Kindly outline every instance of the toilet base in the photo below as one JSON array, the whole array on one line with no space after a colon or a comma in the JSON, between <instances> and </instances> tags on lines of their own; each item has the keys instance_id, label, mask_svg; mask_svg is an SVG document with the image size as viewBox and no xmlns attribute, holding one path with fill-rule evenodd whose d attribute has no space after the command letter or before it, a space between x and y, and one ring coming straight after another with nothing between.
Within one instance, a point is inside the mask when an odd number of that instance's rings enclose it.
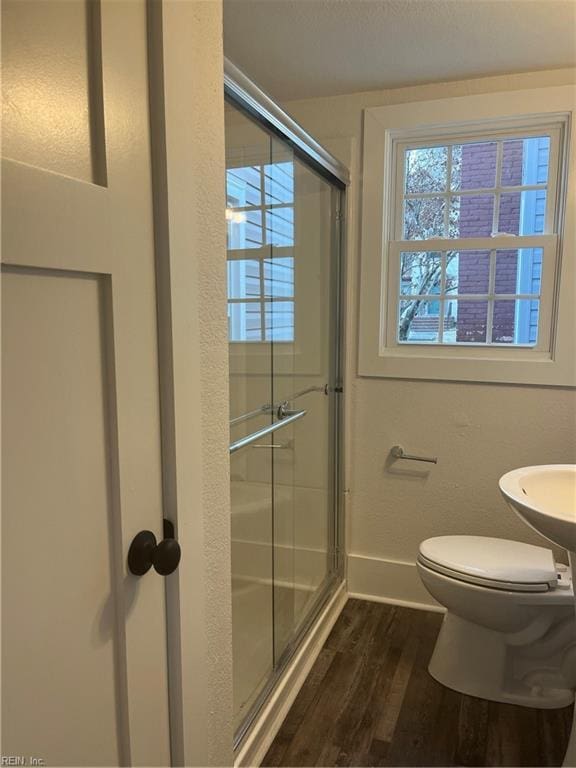
<instances>
[{"instance_id":1,"label":"toilet base","mask_svg":"<svg viewBox=\"0 0 576 768\"><path fill-rule=\"evenodd\" d=\"M537 659L526 660L522 655L522 648L506 643L506 635L480 626L447 612L444 619L428 669L430 673L438 682L458 692L479 698L528 707L546 709L566 707L574 701L574 691L563 684L561 670L551 669L549 665L539 664Z\"/></svg>"}]
</instances>

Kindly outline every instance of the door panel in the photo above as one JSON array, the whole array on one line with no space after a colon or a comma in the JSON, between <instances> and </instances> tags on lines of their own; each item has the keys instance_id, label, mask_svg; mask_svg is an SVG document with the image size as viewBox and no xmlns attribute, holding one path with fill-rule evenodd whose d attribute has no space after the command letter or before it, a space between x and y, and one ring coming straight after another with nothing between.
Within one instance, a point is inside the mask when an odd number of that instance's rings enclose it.
<instances>
[{"instance_id":1,"label":"door panel","mask_svg":"<svg viewBox=\"0 0 576 768\"><path fill-rule=\"evenodd\" d=\"M162 538L162 498L155 275L148 103L146 6L144 1L86 3L99 53L86 62L77 54L78 23L59 29L62 38L51 65L64 68L74 87L69 91L71 110L85 109L85 94L90 94L89 131L67 145L69 163L53 165L65 127L51 121L43 141L38 140L38 125L13 118L9 152L14 159L3 160L3 394L3 601L11 619L3 623L3 670L10 670L3 686L3 753L35 755L54 765L166 765L170 764L164 580L153 571L140 579L127 572L126 555L135 533L146 528ZM33 86L47 102L62 95L58 82L38 78L31 84L26 81L26 52L44 44L39 16L32 25L25 13L8 24L11 84L17 94ZM104 133L98 126L97 94L102 95ZM86 140L93 172L86 181ZM94 157L106 171L94 174Z\"/></svg>"},{"instance_id":2,"label":"door panel","mask_svg":"<svg viewBox=\"0 0 576 768\"><path fill-rule=\"evenodd\" d=\"M106 359L110 352L110 340L102 336L107 308L101 279L89 276L25 269L3 273L3 349L4 508L7 512L3 533L6 544L3 556L4 580L15 588L5 590L3 608L4 689L11 694L4 709L5 748L11 751L25 745L28 753L55 765L83 765L88 755L95 765L121 765L125 754L126 727L120 720L126 713L126 678L115 670L125 646L114 587L122 570L121 552L116 545L120 534L118 499L109 472L116 461L110 435L112 425L106 378ZM60 714L56 728L52 714L55 708Z\"/></svg>"},{"instance_id":3,"label":"door panel","mask_svg":"<svg viewBox=\"0 0 576 768\"><path fill-rule=\"evenodd\" d=\"M3 133L2 139L4 156L88 181L93 181L91 129L96 117L94 111L102 105L91 102L91 81L88 75L88 68L99 45L98 31L92 24L94 10L99 6L90 0L25 0L6 0L2 3Z\"/></svg>"},{"instance_id":4,"label":"door panel","mask_svg":"<svg viewBox=\"0 0 576 768\"><path fill-rule=\"evenodd\" d=\"M236 660L233 683L235 727L238 728L268 681L274 667L274 637L272 592L273 564L270 554L272 546L272 488L268 452L265 448L239 452L231 456L232 607L233 629L233 653ZM249 457L250 461L249 473L246 462Z\"/></svg>"},{"instance_id":5,"label":"door panel","mask_svg":"<svg viewBox=\"0 0 576 768\"><path fill-rule=\"evenodd\" d=\"M289 409L306 410L306 416L282 431L281 449L272 450L274 486L273 522L274 542L274 599L275 659L279 660L306 619L333 566L333 543L330 522L334 515L331 441L332 401L334 397L334 333L335 317L332 299L334 292L334 217L336 192L331 185L303 163L287 145L275 140L272 144L272 167L281 181L290 176L289 195L284 192L290 215L280 206L271 224L273 242L271 261L291 265L291 288L286 292L281 283L271 299L272 373L273 402L286 402ZM281 190L275 193L274 203L283 195Z\"/></svg>"},{"instance_id":6,"label":"door panel","mask_svg":"<svg viewBox=\"0 0 576 768\"><path fill-rule=\"evenodd\" d=\"M271 137L251 121L227 105L225 112L227 131L226 151L228 320L229 340L231 443L271 424L272 414L261 407L272 402L270 370L271 346L266 337L266 321L264 297L266 281L265 266L271 252L265 218L266 168L270 165ZM230 456L232 581L234 726L237 730L267 683L274 668L273 590L272 471L267 438L263 439L256 445Z\"/></svg>"}]
</instances>

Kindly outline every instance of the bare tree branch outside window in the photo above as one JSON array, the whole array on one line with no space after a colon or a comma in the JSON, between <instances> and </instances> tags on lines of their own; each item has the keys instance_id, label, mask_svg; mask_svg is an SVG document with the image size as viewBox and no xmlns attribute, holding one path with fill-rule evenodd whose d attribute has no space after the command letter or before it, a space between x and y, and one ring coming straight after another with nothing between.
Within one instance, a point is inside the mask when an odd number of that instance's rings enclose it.
<instances>
[{"instance_id":1,"label":"bare tree branch outside window","mask_svg":"<svg viewBox=\"0 0 576 768\"><path fill-rule=\"evenodd\" d=\"M406 199L404 211L404 240L422 240L441 237L454 237L458 235L459 207L457 203L450 206L448 217L448 233L445 232L445 201L443 197L421 199ZM448 181L447 147L431 147L406 151L405 162L406 193L431 192L445 192ZM419 295L434 293L434 287L440 284L442 267L437 253L420 252L403 254L401 279L403 283L410 282L410 293ZM413 321L421 309L423 300L419 298L407 298L400 316L399 329L399 341L406 341ZM461 152L453 152L451 168L452 186L456 186L461 172ZM449 250L446 254L446 270L457 254ZM450 278L446 275L446 293L450 290Z\"/></svg>"}]
</instances>

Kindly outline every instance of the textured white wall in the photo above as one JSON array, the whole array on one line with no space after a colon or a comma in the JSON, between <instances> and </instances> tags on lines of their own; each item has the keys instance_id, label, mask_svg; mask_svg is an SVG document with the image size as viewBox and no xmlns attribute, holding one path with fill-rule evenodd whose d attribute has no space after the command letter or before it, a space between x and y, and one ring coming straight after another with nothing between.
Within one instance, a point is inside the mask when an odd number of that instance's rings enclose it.
<instances>
[{"instance_id":1,"label":"textured white wall","mask_svg":"<svg viewBox=\"0 0 576 768\"><path fill-rule=\"evenodd\" d=\"M209 765L231 765L232 727L231 589L230 556L230 491L228 441L228 336L225 309L227 300L225 234L223 215L225 204L224 127L222 66L222 14L220 2L195 1L190 3L193 17L187 44L194 51L190 119L186 128L194 138L194 161L197 178L195 199L189 201L189 225L198 231L202 247L197 249L197 307L199 350L198 366L201 380L202 486L205 586L205 634L208 653L206 662L209 685L208 690L207 753Z\"/></svg>"},{"instance_id":2,"label":"textured white wall","mask_svg":"<svg viewBox=\"0 0 576 768\"><path fill-rule=\"evenodd\" d=\"M222 28L222 6L218 0L163 0L163 55L166 119L168 222L172 314L171 331L174 341L175 459L178 533L184 555L179 568L182 654L184 748L186 765L219 766L232 765L232 648L230 542L230 490L228 442L228 347L226 313L226 261L224 215L225 203L224 184L225 172Z\"/></svg>"},{"instance_id":3,"label":"textured white wall","mask_svg":"<svg viewBox=\"0 0 576 768\"><path fill-rule=\"evenodd\" d=\"M286 109L319 140L349 137L355 150L352 160L353 180L350 195L348 274L347 369L347 485L350 490L347 502L347 542L350 591L368 593L377 597L430 602L425 592L419 588L414 563L420 541L429 536L457 533L489 535L538 543L544 543L515 517L500 498L496 480L506 471L525 464L576 462L576 391L555 388L361 378L357 376L357 329L361 180L355 170L361 168L362 109L374 106L474 94L576 83L576 72L571 69L446 83L285 103ZM438 455L438 466L387 462L388 450L397 442L413 453Z\"/></svg>"}]
</instances>

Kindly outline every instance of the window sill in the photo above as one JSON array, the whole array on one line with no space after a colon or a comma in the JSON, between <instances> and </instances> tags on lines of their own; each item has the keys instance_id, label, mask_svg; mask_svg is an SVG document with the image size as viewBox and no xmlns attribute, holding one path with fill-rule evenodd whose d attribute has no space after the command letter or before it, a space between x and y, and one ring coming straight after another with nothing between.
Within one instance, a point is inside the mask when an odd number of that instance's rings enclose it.
<instances>
[{"instance_id":1,"label":"window sill","mask_svg":"<svg viewBox=\"0 0 576 768\"><path fill-rule=\"evenodd\" d=\"M426 350L426 354L421 349L405 351L399 348L384 350L379 356L359 361L359 376L410 379L460 381L484 383L516 384L521 385L571 387L576 386L576 372L569 366L563 366L556 360L552 359L548 353L531 351L528 358L525 351L518 350L519 355L493 355L489 349L483 356L466 356L461 349L457 357L443 354L441 350ZM510 352L507 350L498 350L498 352Z\"/></svg>"}]
</instances>

